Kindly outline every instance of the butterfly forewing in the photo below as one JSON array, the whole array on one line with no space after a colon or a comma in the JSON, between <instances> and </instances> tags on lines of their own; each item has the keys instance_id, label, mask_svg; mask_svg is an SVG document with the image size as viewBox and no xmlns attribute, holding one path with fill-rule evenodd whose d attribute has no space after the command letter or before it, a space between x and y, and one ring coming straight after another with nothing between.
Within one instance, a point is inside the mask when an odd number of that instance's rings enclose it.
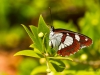
<instances>
[{"instance_id":1,"label":"butterfly forewing","mask_svg":"<svg viewBox=\"0 0 100 75\"><path fill-rule=\"evenodd\" d=\"M61 40L58 42L60 42L58 46L57 44L58 47L58 49L57 53L62 56L64 56L68 55L69 57L70 54L74 54L76 52L80 49L91 45L92 44L92 40L88 37L82 34L75 32L63 29L53 29L52 33L53 32L52 38L53 37L55 36L53 35L58 35L59 33L63 36L57 36L60 37ZM56 37L52 40L58 40L56 38ZM51 40L53 39L49 39ZM54 41L56 42L58 41Z\"/></svg>"}]
</instances>

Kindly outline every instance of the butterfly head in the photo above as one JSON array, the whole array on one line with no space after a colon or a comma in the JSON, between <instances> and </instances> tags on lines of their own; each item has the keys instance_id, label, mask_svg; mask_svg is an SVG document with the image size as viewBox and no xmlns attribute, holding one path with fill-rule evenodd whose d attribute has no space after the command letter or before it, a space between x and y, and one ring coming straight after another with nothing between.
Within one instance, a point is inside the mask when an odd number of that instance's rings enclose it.
<instances>
[{"instance_id":1,"label":"butterfly head","mask_svg":"<svg viewBox=\"0 0 100 75\"><path fill-rule=\"evenodd\" d=\"M53 30L54 32L54 27L52 25L50 29L49 39L52 38L52 37L54 34Z\"/></svg>"},{"instance_id":2,"label":"butterfly head","mask_svg":"<svg viewBox=\"0 0 100 75\"><path fill-rule=\"evenodd\" d=\"M54 27L52 25L50 31L54 31Z\"/></svg>"}]
</instances>

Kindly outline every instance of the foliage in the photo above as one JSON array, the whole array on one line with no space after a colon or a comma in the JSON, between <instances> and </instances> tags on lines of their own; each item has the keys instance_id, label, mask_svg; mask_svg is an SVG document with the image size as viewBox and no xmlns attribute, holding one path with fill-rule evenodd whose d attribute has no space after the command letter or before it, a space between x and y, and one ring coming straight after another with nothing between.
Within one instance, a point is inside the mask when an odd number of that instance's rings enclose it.
<instances>
[{"instance_id":1,"label":"foliage","mask_svg":"<svg viewBox=\"0 0 100 75\"><path fill-rule=\"evenodd\" d=\"M40 16L38 26L38 28L34 26L31 25L30 28L32 32L30 32L30 30L24 25L22 25L30 37L33 42L34 43L30 46L34 48L33 50L26 50L20 51L15 54L15 56L18 55L22 55L34 57L39 58L45 58L46 60L47 68L47 72L50 71L51 71L50 68L49 64L53 64L52 65L55 69L56 71L60 72L64 70L65 69L65 65L61 59L67 59L64 57L58 57L56 56L57 54L52 53L52 50L49 46L49 29L45 23L42 17L43 16ZM33 70L32 75L34 75L35 70L34 72ZM42 36L40 36L41 33Z\"/></svg>"},{"instance_id":2,"label":"foliage","mask_svg":"<svg viewBox=\"0 0 100 75\"><path fill-rule=\"evenodd\" d=\"M84 34L88 36L93 39L93 44L89 47L82 50L81 50L74 55L69 56L70 59L71 58L76 62L64 61L69 58L66 58L63 62L65 63L65 70L62 72L56 72L55 69L53 69L53 65L49 64L52 70L53 70L50 74L55 75L59 74L64 75L81 75L79 74L88 75L100 75L100 47L99 49L100 43L100 20L100 0L59 0L0 0L0 49L2 49L2 44L5 49L5 46L8 47L21 49L19 47L19 42L23 42L21 41L24 40L24 38L28 38L24 35L26 35L21 25L19 24L33 25L38 25L36 24L39 14L42 13L46 23L48 24L49 21L51 21L49 16L50 14L48 10L48 7L51 7L52 16L54 20L53 24L55 28L62 28L70 30L79 32ZM42 75L41 73L46 74L44 73L46 68L46 67L44 63L47 61L43 58L40 57L44 57L38 49L34 48L34 50L29 50L21 51L21 55L20 53L21 56L23 51L24 52L23 56L24 55L35 57L35 58L24 61L26 59L26 57L18 68L21 72L20 72L21 74L19 75L29 75L30 72L33 71L32 73ZM52 56L54 56L56 52L54 50L48 49L47 49L49 54ZM33 36L33 33L36 34L36 35L40 34L35 32L31 32ZM35 61L36 63L40 63L34 67L32 66L35 65ZM34 29L39 29L38 28L34 26L34 28L33 30L38 31ZM41 66L43 71L44 72L39 72L37 71L41 71ZM26 46L22 43L23 47L26 48ZM30 46L33 48L34 46L34 44ZM30 41L25 39L25 41L27 42ZM30 62L31 61L34 60L32 63L31 65ZM26 63L28 65L23 65ZM52 58L51 56L49 59ZM47 34L44 35L47 36ZM61 58L62 59L60 56L59 59ZM27 72L28 69L29 72ZM77 29L79 28L80 30ZM57 59L59 58L54 58ZM78 17L78 21L77 19ZM40 66L40 70L39 68Z\"/></svg>"}]
</instances>

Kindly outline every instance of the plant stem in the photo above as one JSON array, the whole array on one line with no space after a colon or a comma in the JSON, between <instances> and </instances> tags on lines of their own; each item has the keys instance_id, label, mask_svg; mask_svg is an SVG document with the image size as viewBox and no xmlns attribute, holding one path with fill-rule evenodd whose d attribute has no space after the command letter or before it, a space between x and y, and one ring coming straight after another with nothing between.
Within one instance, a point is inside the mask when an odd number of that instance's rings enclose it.
<instances>
[{"instance_id":1,"label":"plant stem","mask_svg":"<svg viewBox=\"0 0 100 75\"><path fill-rule=\"evenodd\" d=\"M47 70L46 69L47 73L50 73L51 71L49 65L48 59L49 58L45 57L46 60Z\"/></svg>"}]
</instances>

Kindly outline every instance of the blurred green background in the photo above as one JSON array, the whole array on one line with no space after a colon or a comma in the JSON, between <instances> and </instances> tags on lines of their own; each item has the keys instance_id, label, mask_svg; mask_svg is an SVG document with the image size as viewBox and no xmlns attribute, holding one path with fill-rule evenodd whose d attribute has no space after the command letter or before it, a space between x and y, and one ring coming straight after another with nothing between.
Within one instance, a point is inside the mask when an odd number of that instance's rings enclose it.
<instances>
[{"instance_id":1,"label":"blurred green background","mask_svg":"<svg viewBox=\"0 0 100 75\"><path fill-rule=\"evenodd\" d=\"M52 15L53 20L53 24L55 28L62 28L74 31L79 32L88 36L93 39L93 44L89 47L81 50L74 55L68 56L71 58L76 62L68 61L69 60L64 61L66 64L66 68L63 72L59 73L53 71L48 75L60 75L58 74L65 75L100 75L100 0L0 0L0 75L29 75L33 72L34 72L38 73L34 75L47 75L45 69L45 61L44 59L40 59L25 57L20 56L18 57L14 57L13 54L17 51L24 49L29 49L29 45L32 43L21 24L29 25L33 25L37 26L38 22L39 15L42 14L44 18L44 19L48 26L52 24L51 15ZM51 13L50 15L49 7L51 7Z\"/></svg>"}]
</instances>

